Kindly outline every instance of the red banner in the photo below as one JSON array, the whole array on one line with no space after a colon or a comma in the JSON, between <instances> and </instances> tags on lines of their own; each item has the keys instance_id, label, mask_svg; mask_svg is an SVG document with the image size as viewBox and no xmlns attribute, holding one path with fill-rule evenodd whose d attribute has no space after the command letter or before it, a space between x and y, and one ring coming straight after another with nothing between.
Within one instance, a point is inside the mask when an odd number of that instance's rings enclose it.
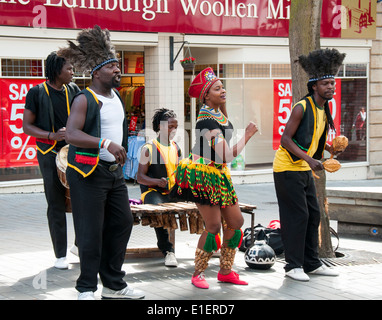
<instances>
[{"instance_id":1,"label":"red banner","mask_svg":"<svg viewBox=\"0 0 382 320\"><path fill-rule=\"evenodd\" d=\"M160 32L252 36L288 37L291 0L164 0L53 0L0 0L0 25L33 27L38 28L53 28L82 29L92 27L96 24L113 31ZM321 26L321 37L342 37L341 30L351 31L345 37L375 38L376 22L376 0L323 0ZM359 24L359 20L366 21L354 33L350 26ZM370 32L365 33L367 28Z\"/></svg>"},{"instance_id":2,"label":"red banner","mask_svg":"<svg viewBox=\"0 0 382 320\"><path fill-rule=\"evenodd\" d=\"M35 138L24 134L22 127L23 115L26 95L30 88L44 81L40 79L0 79L0 89L1 105L0 122L1 130L0 134L1 138L0 147L0 168L13 167L17 167L34 166L38 165Z\"/></svg>"},{"instance_id":3,"label":"red banner","mask_svg":"<svg viewBox=\"0 0 382 320\"><path fill-rule=\"evenodd\" d=\"M280 144L280 140L285 128L285 126L289 118L291 113L292 103L292 80L274 80L274 100L273 133L273 150L277 150ZM336 90L333 99L329 101L329 105L335 126L337 132L340 132L341 118L341 79L336 79ZM329 130L327 142L330 144L336 134L333 130Z\"/></svg>"}]
</instances>

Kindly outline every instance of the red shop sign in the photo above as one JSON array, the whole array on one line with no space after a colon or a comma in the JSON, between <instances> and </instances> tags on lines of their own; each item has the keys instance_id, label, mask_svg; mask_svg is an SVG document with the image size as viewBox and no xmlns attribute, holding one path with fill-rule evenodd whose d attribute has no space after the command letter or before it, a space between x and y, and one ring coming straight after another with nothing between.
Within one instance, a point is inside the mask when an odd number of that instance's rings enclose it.
<instances>
[{"instance_id":1,"label":"red shop sign","mask_svg":"<svg viewBox=\"0 0 382 320\"><path fill-rule=\"evenodd\" d=\"M0 145L0 168L13 167L38 166L35 138L25 134L22 128L23 115L25 103L25 98L29 89L43 81L40 79L0 79L0 89L1 105L0 122L1 130L0 134L1 138Z\"/></svg>"},{"instance_id":2,"label":"red shop sign","mask_svg":"<svg viewBox=\"0 0 382 320\"><path fill-rule=\"evenodd\" d=\"M273 150L277 150L280 144L280 140L285 128L285 126L291 114L292 102L292 80L274 80L274 100L273 133ZM341 79L336 79L336 90L333 99L328 102L335 126L337 132L340 132L341 118ZM327 141L330 144L333 139L336 135L333 130L329 130Z\"/></svg>"},{"instance_id":3,"label":"red shop sign","mask_svg":"<svg viewBox=\"0 0 382 320\"><path fill-rule=\"evenodd\" d=\"M291 0L122 0L0 0L0 25L46 28L82 29L92 27L96 24L113 31L156 32L252 36L288 37ZM321 26L321 37L342 37L341 30L350 30L350 20L354 18L356 22L364 16L365 23L362 28L350 32L347 37L375 38L376 22L376 1L362 0L323 0ZM348 15L349 26L340 20ZM350 16L350 10L355 13ZM365 34L363 30L371 31Z\"/></svg>"}]
</instances>

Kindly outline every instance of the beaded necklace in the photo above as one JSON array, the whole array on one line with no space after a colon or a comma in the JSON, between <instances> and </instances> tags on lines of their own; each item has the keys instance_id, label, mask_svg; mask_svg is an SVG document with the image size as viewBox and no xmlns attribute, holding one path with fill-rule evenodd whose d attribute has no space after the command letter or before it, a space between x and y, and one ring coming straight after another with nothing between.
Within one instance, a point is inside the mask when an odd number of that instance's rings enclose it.
<instances>
[{"instance_id":1,"label":"beaded necklace","mask_svg":"<svg viewBox=\"0 0 382 320\"><path fill-rule=\"evenodd\" d=\"M229 123L228 119L225 116L220 110L216 111L215 110L215 109L210 107L206 105L203 105L199 113L197 120L197 122L201 120L208 119L213 119L223 126L227 126Z\"/></svg>"}]
</instances>

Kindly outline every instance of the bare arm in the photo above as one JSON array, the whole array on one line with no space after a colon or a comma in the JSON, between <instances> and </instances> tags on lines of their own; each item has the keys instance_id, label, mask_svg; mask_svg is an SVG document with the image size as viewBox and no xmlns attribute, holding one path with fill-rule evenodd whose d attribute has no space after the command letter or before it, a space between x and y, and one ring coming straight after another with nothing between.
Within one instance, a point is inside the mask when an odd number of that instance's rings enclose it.
<instances>
[{"instance_id":1,"label":"bare arm","mask_svg":"<svg viewBox=\"0 0 382 320\"><path fill-rule=\"evenodd\" d=\"M291 115L287 123L283 134L281 138L281 145L296 156L306 161L312 170L316 171L323 170L323 166L321 162L311 157L301 150L292 139L296 132L301 122L303 115L303 107L298 105L293 108Z\"/></svg>"},{"instance_id":2,"label":"bare arm","mask_svg":"<svg viewBox=\"0 0 382 320\"><path fill-rule=\"evenodd\" d=\"M166 188L167 184L167 179L168 178L164 177L160 179L152 178L147 175L148 170L150 165L149 160L150 156L149 154L149 150L146 148L142 148L142 150L139 163L137 175L137 182L140 184L148 186L157 186L162 188Z\"/></svg>"},{"instance_id":3,"label":"bare arm","mask_svg":"<svg viewBox=\"0 0 382 320\"><path fill-rule=\"evenodd\" d=\"M244 136L238 142L238 143L231 148L230 147L227 142L222 136L221 130L214 130L210 131L210 139L215 139L215 145L212 147L221 159L226 162L230 162L241 153L245 146L258 130L256 123L250 122L246 128Z\"/></svg>"},{"instance_id":4,"label":"bare arm","mask_svg":"<svg viewBox=\"0 0 382 320\"><path fill-rule=\"evenodd\" d=\"M23 120L23 130L25 134L38 138L43 139L47 139L60 141L65 140L65 135L66 129L65 127L61 128L56 132L44 131L46 130L41 129L34 125L36 118L35 114L30 110L28 109L24 109Z\"/></svg>"}]
</instances>

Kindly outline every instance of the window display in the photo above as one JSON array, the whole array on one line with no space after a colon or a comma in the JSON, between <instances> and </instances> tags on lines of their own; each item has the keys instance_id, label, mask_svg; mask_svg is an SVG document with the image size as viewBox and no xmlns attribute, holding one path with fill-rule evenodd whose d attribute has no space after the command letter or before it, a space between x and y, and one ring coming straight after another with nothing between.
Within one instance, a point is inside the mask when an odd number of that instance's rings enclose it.
<instances>
[{"instance_id":1,"label":"window display","mask_svg":"<svg viewBox=\"0 0 382 320\"><path fill-rule=\"evenodd\" d=\"M227 93L227 111L234 126L236 134L234 137L239 137L243 135L246 124L251 120L255 121L259 127L260 134L248 143L243 154L246 170L265 168L270 168L273 160L275 151L278 147L283 128L289 117L292 101L292 83L290 79L290 70L289 65L281 64L244 64L244 76L241 75L242 66L238 64L220 64L219 69L219 77L223 80ZM336 128L336 132L330 131L328 135L328 144L335 136L344 135L349 138L349 146L338 158L342 163L366 161L367 131L367 64L344 64L336 78L336 95L329 103Z\"/></svg>"},{"instance_id":2,"label":"window display","mask_svg":"<svg viewBox=\"0 0 382 320\"><path fill-rule=\"evenodd\" d=\"M22 126L23 113L26 95L30 88L44 81L45 66L44 59L1 59L0 86L0 137L0 181L6 181L42 178L38 165L35 139L23 133ZM121 66L122 76L121 85L118 89L124 102L129 124L130 142L140 130L144 129L145 119L144 60L144 53L136 51L132 52L124 51L119 51L121 59ZM90 75L75 73L74 80L80 89L85 89L91 82Z\"/></svg>"}]
</instances>

